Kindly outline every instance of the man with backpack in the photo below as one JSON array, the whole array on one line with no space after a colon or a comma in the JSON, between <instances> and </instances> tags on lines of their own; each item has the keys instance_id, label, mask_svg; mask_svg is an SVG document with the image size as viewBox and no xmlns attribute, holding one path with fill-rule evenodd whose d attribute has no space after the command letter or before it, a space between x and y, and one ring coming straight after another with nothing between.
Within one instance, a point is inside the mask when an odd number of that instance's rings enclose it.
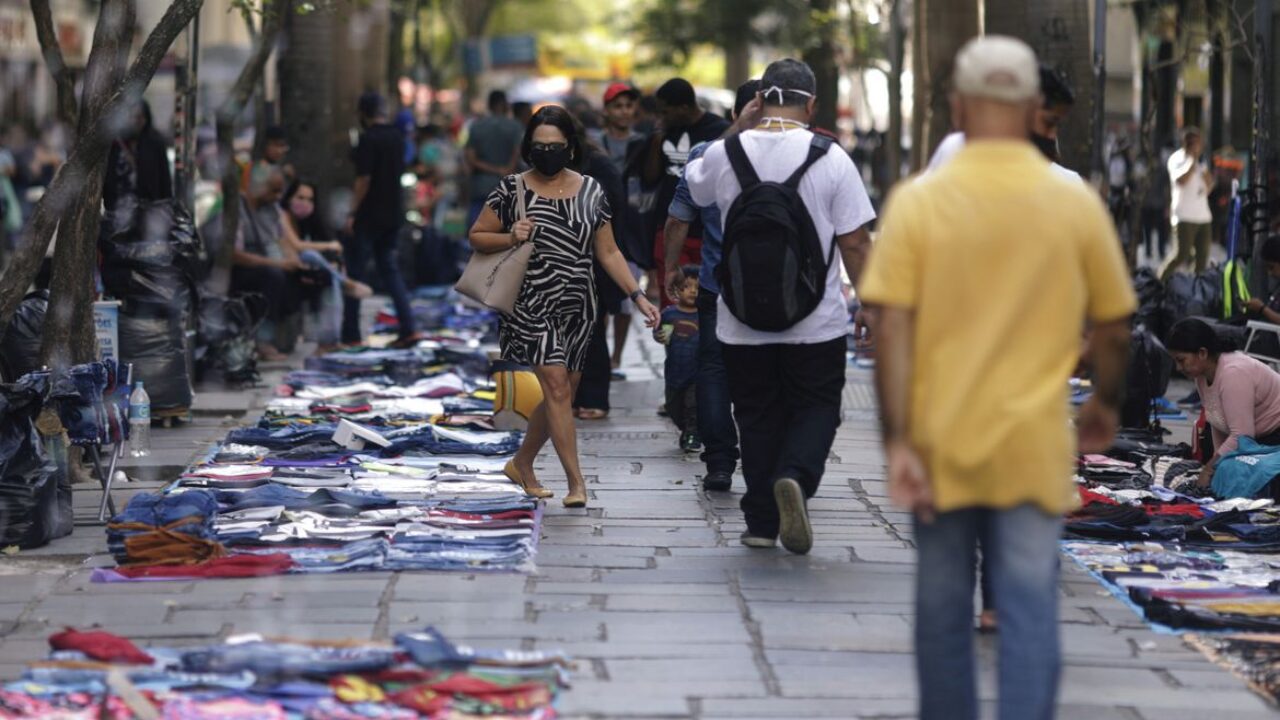
<instances>
[{"instance_id":1,"label":"man with backpack","mask_svg":"<svg viewBox=\"0 0 1280 720\"><path fill-rule=\"evenodd\" d=\"M802 62L786 58L772 63L764 72L758 97L745 108L727 135L686 167L685 176L693 202L699 206L716 205L724 211L717 335L721 341L739 433L746 492L741 503L747 527L740 541L748 547L773 547L778 540L788 550L802 555L810 550L813 539L805 502L816 493L840 419L849 320L836 253L855 286L871 242L865 226L875 217L871 202L848 154L828 137L810 132L808 124L816 105L816 81L812 70Z\"/></svg>"}]
</instances>

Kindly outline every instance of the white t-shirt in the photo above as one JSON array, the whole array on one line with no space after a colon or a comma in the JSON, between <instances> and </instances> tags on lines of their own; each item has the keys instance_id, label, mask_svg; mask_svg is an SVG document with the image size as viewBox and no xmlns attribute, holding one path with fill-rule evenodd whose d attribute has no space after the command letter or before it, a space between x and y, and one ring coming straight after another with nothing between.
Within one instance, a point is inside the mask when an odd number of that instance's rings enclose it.
<instances>
[{"instance_id":1,"label":"white t-shirt","mask_svg":"<svg viewBox=\"0 0 1280 720\"><path fill-rule=\"evenodd\" d=\"M926 172L933 172L945 164L965 146L966 139L963 132L952 132L946 136L936 149L926 168ZM1083 182L1083 180L1077 173L1051 161L1051 169L1057 174L1063 177Z\"/></svg>"},{"instance_id":2,"label":"white t-shirt","mask_svg":"<svg viewBox=\"0 0 1280 720\"><path fill-rule=\"evenodd\" d=\"M835 236L853 232L874 219L875 213L860 176L850 157L834 142L826 156L813 164L801 180L798 191L812 219L825 255L830 252ZM722 342L733 345L798 344L817 344L843 337L849 332L850 318L843 294L840 256L837 252L831 265L822 302L811 314L792 327L782 332L765 332L752 329L732 316L721 297L718 316L717 335ZM756 173L762 181L784 182L805 160L813 134L808 130L795 129L780 132L753 130L742 133L740 139ZM722 209L722 222L741 190L721 140L709 146L702 158L691 161L685 168L685 177L694 203L700 206L715 205Z\"/></svg>"},{"instance_id":3,"label":"white t-shirt","mask_svg":"<svg viewBox=\"0 0 1280 720\"><path fill-rule=\"evenodd\" d=\"M1201 224L1212 222L1212 215L1208 199L1208 187L1205 181L1202 167L1197 167L1184 184L1177 183L1178 178L1188 172L1192 165L1194 159L1189 157L1184 149L1180 148L1171 155L1167 164L1171 182L1171 216L1174 225L1183 222Z\"/></svg>"}]
</instances>

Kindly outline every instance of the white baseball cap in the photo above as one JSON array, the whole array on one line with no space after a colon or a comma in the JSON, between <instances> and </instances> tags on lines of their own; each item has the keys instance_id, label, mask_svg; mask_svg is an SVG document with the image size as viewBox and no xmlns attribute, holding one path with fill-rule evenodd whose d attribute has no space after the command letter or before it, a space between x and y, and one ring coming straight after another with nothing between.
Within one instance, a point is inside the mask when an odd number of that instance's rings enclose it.
<instances>
[{"instance_id":1,"label":"white baseball cap","mask_svg":"<svg viewBox=\"0 0 1280 720\"><path fill-rule=\"evenodd\" d=\"M994 35L975 37L966 43L956 55L953 73L955 91L964 96L979 97L1009 103L1018 103L1035 99L1040 92L1039 67L1035 53L1026 43L1013 37Z\"/></svg>"}]
</instances>

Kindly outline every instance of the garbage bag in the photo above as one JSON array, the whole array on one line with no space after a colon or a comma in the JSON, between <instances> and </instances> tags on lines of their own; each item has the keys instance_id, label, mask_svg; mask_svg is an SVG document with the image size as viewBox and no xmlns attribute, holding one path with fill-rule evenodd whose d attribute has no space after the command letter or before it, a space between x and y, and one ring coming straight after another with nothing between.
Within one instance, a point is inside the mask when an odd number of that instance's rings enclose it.
<instances>
[{"instance_id":1,"label":"garbage bag","mask_svg":"<svg viewBox=\"0 0 1280 720\"><path fill-rule=\"evenodd\" d=\"M127 303L122 309L119 319L119 349L121 361L133 364L133 380L143 381L151 402L152 411L191 407L193 392L188 371L186 339L181 314L157 311L145 306L131 306Z\"/></svg>"},{"instance_id":2,"label":"garbage bag","mask_svg":"<svg viewBox=\"0 0 1280 720\"><path fill-rule=\"evenodd\" d=\"M1165 309L1167 316L1173 322L1187 318L1201 316L1221 319L1223 305L1222 298L1222 270L1214 266L1197 275L1179 272L1172 275L1165 287Z\"/></svg>"},{"instance_id":3,"label":"garbage bag","mask_svg":"<svg viewBox=\"0 0 1280 720\"><path fill-rule=\"evenodd\" d=\"M204 368L221 368L225 382L236 384L251 383L257 380L255 344L255 334L266 314L265 300L259 295L250 295L233 298L209 294L201 297L198 321L198 356Z\"/></svg>"},{"instance_id":4,"label":"garbage bag","mask_svg":"<svg viewBox=\"0 0 1280 720\"><path fill-rule=\"evenodd\" d=\"M37 430L35 420L43 406L43 396L48 380L27 375L18 384L0 387L0 547L15 545L24 549L39 547L56 538L70 534L73 526L71 489L64 464L60 465Z\"/></svg>"},{"instance_id":5,"label":"garbage bag","mask_svg":"<svg viewBox=\"0 0 1280 720\"><path fill-rule=\"evenodd\" d=\"M189 213L180 202L166 200L138 204L136 210L111 213L105 222L101 240L103 285L108 294L121 298L172 305L202 277L205 265L205 252Z\"/></svg>"},{"instance_id":6,"label":"garbage bag","mask_svg":"<svg viewBox=\"0 0 1280 720\"><path fill-rule=\"evenodd\" d=\"M1135 314L1135 321L1144 326L1158 337L1164 337L1173 323L1172 312L1165 302L1165 287L1154 270L1144 268L1137 271L1133 277L1133 287L1138 300L1138 309Z\"/></svg>"},{"instance_id":7,"label":"garbage bag","mask_svg":"<svg viewBox=\"0 0 1280 720\"><path fill-rule=\"evenodd\" d=\"M1156 399L1164 396L1167 391L1173 368L1172 359L1159 339L1143 325L1139 324L1131 331L1131 349L1129 363L1126 374L1126 389L1124 402L1121 408L1121 426L1128 428L1145 428L1151 423L1153 412L1153 404Z\"/></svg>"},{"instance_id":8,"label":"garbage bag","mask_svg":"<svg viewBox=\"0 0 1280 720\"><path fill-rule=\"evenodd\" d=\"M40 368L39 358L43 325L49 302L49 293L46 289L28 294L16 310L8 326L0 337L0 375L11 381Z\"/></svg>"}]
</instances>

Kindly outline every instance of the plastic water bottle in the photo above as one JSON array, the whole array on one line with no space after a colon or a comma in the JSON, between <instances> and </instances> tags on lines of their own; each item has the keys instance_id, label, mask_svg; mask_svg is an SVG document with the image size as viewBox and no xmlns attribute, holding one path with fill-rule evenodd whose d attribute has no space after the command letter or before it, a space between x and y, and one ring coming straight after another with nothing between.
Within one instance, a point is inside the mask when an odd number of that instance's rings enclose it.
<instances>
[{"instance_id":1,"label":"plastic water bottle","mask_svg":"<svg viewBox=\"0 0 1280 720\"><path fill-rule=\"evenodd\" d=\"M131 457L145 457L150 455L150 434L151 424L150 401L142 382L138 380L130 397L129 424L130 437L129 441Z\"/></svg>"}]
</instances>

